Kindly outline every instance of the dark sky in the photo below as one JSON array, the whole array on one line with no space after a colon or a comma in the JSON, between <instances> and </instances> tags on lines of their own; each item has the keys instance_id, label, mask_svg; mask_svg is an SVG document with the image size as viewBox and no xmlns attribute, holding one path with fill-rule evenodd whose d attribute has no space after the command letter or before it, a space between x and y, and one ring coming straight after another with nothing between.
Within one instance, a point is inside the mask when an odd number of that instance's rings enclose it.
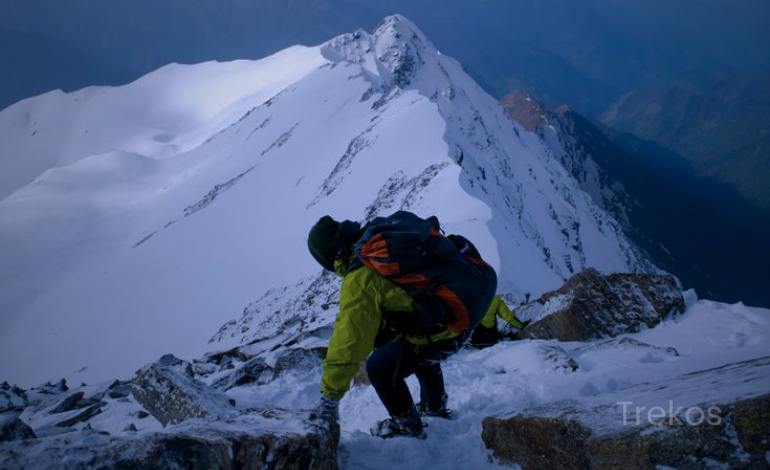
<instances>
[{"instance_id":1,"label":"dark sky","mask_svg":"<svg viewBox=\"0 0 770 470\"><path fill-rule=\"evenodd\" d=\"M0 82L0 105L53 88L75 89L90 84L122 84L169 62L194 62L213 59L257 58L296 43L314 44L359 27L371 30L384 15L399 12L410 18L446 53L457 57L489 92L499 96L513 86L525 84L555 101L569 101L593 115L620 93L644 80L670 80L686 71L735 68L758 70L770 68L770 2L763 0L421 0L106 0L0 0L0 64L5 73Z\"/></svg>"}]
</instances>

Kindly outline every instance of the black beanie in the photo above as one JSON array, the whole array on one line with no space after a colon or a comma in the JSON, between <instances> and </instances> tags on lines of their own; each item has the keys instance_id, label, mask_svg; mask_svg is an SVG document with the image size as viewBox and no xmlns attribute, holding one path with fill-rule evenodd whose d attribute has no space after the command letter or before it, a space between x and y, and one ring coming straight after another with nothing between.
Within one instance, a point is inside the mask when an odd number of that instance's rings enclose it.
<instances>
[{"instance_id":1,"label":"black beanie","mask_svg":"<svg viewBox=\"0 0 770 470\"><path fill-rule=\"evenodd\" d=\"M334 271L334 263L338 247L338 238L340 223L336 221L331 217L327 215L320 218L318 221L310 230L307 241L309 250L312 256L327 270Z\"/></svg>"}]
</instances>

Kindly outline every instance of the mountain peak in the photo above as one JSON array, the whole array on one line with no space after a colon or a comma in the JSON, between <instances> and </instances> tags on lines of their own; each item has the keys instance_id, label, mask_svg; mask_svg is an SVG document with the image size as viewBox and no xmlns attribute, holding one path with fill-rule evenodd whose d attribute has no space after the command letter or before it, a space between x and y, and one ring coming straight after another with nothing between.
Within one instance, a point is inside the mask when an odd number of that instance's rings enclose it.
<instances>
[{"instance_id":1,"label":"mountain peak","mask_svg":"<svg viewBox=\"0 0 770 470\"><path fill-rule=\"evenodd\" d=\"M377 27L372 35L379 40L393 45L397 44L412 43L412 45L422 47L429 42L423 32L411 21L399 13L385 17Z\"/></svg>"},{"instance_id":2,"label":"mountain peak","mask_svg":"<svg viewBox=\"0 0 770 470\"><path fill-rule=\"evenodd\" d=\"M322 45L321 52L325 58L335 63L346 62L363 65L369 73L370 78L379 77L380 84L383 89L398 87L403 88L410 84L421 68L426 62L425 58L438 55L438 51L417 26L402 15L386 16L372 34L361 30L339 36Z\"/></svg>"}]
</instances>

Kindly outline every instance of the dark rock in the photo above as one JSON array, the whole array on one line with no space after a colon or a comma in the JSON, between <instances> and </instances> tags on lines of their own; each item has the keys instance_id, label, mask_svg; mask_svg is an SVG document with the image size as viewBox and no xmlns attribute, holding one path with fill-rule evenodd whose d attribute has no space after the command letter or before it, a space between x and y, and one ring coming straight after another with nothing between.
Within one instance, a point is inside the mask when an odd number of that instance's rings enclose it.
<instances>
[{"instance_id":1,"label":"dark rock","mask_svg":"<svg viewBox=\"0 0 770 470\"><path fill-rule=\"evenodd\" d=\"M540 126L547 123L546 117L547 113L536 100L532 99L528 93L522 90L515 90L501 99L500 104L506 116L522 125L527 130L532 131L536 129Z\"/></svg>"},{"instance_id":2,"label":"dark rock","mask_svg":"<svg viewBox=\"0 0 770 470\"><path fill-rule=\"evenodd\" d=\"M149 415L150 414L143 410L139 410L136 414L136 417L139 419L143 419L149 416Z\"/></svg>"},{"instance_id":3,"label":"dark rock","mask_svg":"<svg viewBox=\"0 0 770 470\"><path fill-rule=\"evenodd\" d=\"M616 273L604 276L593 269L586 269L569 279L560 289L543 294L537 301L522 306L517 309L520 317L544 316L519 333L521 338L557 339L563 341L584 341L589 339L615 336L639 331L642 326L653 327L667 314L684 310L684 302L677 278L669 275Z\"/></svg>"},{"instance_id":4,"label":"dark rock","mask_svg":"<svg viewBox=\"0 0 770 470\"><path fill-rule=\"evenodd\" d=\"M196 376L207 376L215 372L219 369L216 364L209 363L205 362L194 362L192 366L193 367L193 371Z\"/></svg>"},{"instance_id":5,"label":"dark rock","mask_svg":"<svg viewBox=\"0 0 770 470\"><path fill-rule=\"evenodd\" d=\"M0 442L4 442L22 439L31 439L36 437L35 434L31 428L19 418L20 413L16 412L8 412L0 414Z\"/></svg>"},{"instance_id":6,"label":"dark rock","mask_svg":"<svg viewBox=\"0 0 770 470\"><path fill-rule=\"evenodd\" d=\"M232 409L226 395L198 381L194 377L190 363L183 361L167 354L157 362L141 369L133 381L132 389L133 395L139 404L165 426L169 424L175 424L191 418L216 417L226 416Z\"/></svg>"},{"instance_id":7,"label":"dark rock","mask_svg":"<svg viewBox=\"0 0 770 470\"><path fill-rule=\"evenodd\" d=\"M281 352L277 357L273 366L269 365L263 357L254 357L243 363L235 363L236 357L225 355L219 357L219 366L225 368L233 368L231 372L217 379L211 386L221 390L228 390L234 387L250 384L262 385L271 382L284 372L291 370L308 370L320 366L326 350L320 347L312 349L294 348Z\"/></svg>"},{"instance_id":8,"label":"dark rock","mask_svg":"<svg viewBox=\"0 0 770 470\"><path fill-rule=\"evenodd\" d=\"M87 407L76 413L72 413L72 415L61 421L55 424L56 427L70 427L78 423L86 421L102 412L101 405L99 402Z\"/></svg>"},{"instance_id":9,"label":"dark rock","mask_svg":"<svg viewBox=\"0 0 770 470\"><path fill-rule=\"evenodd\" d=\"M30 390L40 394L49 395L57 395L65 392L69 390L65 379L61 379L60 381L54 384L48 382L44 385L32 389Z\"/></svg>"},{"instance_id":10,"label":"dark rock","mask_svg":"<svg viewBox=\"0 0 770 470\"><path fill-rule=\"evenodd\" d=\"M713 466L736 468L767 468L766 456L770 449L770 393L756 398L737 401L728 405L701 404L698 409L708 410L708 419L695 418L691 420L669 417L659 422L640 425L610 432L592 430L589 426L577 421L563 418L526 416L517 416L505 419L487 418L483 421L482 440L496 458L505 463L517 463L525 469L538 468L612 469L616 468L647 469L662 466L680 468L701 468Z\"/></svg>"},{"instance_id":11,"label":"dark rock","mask_svg":"<svg viewBox=\"0 0 770 470\"><path fill-rule=\"evenodd\" d=\"M107 396L114 399L124 398L131 394L132 388L132 381L125 381L115 380L108 388L106 392Z\"/></svg>"},{"instance_id":12,"label":"dark rock","mask_svg":"<svg viewBox=\"0 0 770 470\"><path fill-rule=\"evenodd\" d=\"M133 423L129 423L123 430L125 432L137 432L138 430L136 427Z\"/></svg>"},{"instance_id":13,"label":"dark rock","mask_svg":"<svg viewBox=\"0 0 770 470\"><path fill-rule=\"evenodd\" d=\"M740 443L747 452L752 455L756 455L770 450L770 394L738 402L733 405L733 410L736 430Z\"/></svg>"},{"instance_id":14,"label":"dark rock","mask_svg":"<svg viewBox=\"0 0 770 470\"><path fill-rule=\"evenodd\" d=\"M227 359L228 361L234 358L243 361L250 359L250 357L245 356L241 351L241 347L234 347L227 350L208 353L204 356L203 361L205 363L213 363L219 365L223 365L223 361Z\"/></svg>"},{"instance_id":15,"label":"dark rock","mask_svg":"<svg viewBox=\"0 0 770 470\"><path fill-rule=\"evenodd\" d=\"M124 398L130 395L132 390L132 386L130 385L123 385L117 388L110 390L106 391L107 396L114 399Z\"/></svg>"},{"instance_id":16,"label":"dark rock","mask_svg":"<svg viewBox=\"0 0 770 470\"><path fill-rule=\"evenodd\" d=\"M234 368L232 372L220 378L211 385L216 388L222 390L228 390L234 387L254 383L262 384L270 382L275 376L273 368L268 365L263 358L258 357L248 360L239 367Z\"/></svg>"},{"instance_id":17,"label":"dark rock","mask_svg":"<svg viewBox=\"0 0 770 470\"><path fill-rule=\"evenodd\" d=\"M326 352L326 348L308 349L297 348L289 350L280 355L276 361L274 368L274 375L277 376L287 370L309 370L320 366Z\"/></svg>"},{"instance_id":18,"label":"dark rock","mask_svg":"<svg viewBox=\"0 0 770 470\"><path fill-rule=\"evenodd\" d=\"M556 468L575 469L590 468L585 449L586 442L591 432L577 422L555 418L515 417L503 420L487 417L482 421L482 440L487 448L492 449L495 457L505 463L517 463L525 469L532 468Z\"/></svg>"},{"instance_id":19,"label":"dark rock","mask_svg":"<svg viewBox=\"0 0 770 470\"><path fill-rule=\"evenodd\" d=\"M159 359L156 364L161 367L168 368L178 368L183 369L185 374L191 376L193 375L192 367L190 363L174 356L175 355L170 354L166 354Z\"/></svg>"},{"instance_id":20,"label":"dark rock","mask_svg":"<svg viewBox=\"0 0 770 470\"><path fill-rule=\"evenodd\" d=\"M29 441L23 446L19 443L5 444L2 451L3 467L19 468L58 469L66 457L67 469L108 468L131 469L181 468L190 469L336 469L339 438L339 426L324 421L308 419L307 414L276 410L243 415L228 421L212 421L204 424L195 423L170 426L163 432L143 435L109 436L92 431L81 431Z\"/></svg>"},{"instance_id":21,"label":"dark rock","mask_svg":"<svg viewBox=\"0 0 770 470\"><path fill-rule=\"evenodd\" d=\"M8 411L18 410L22 410L27 406L28 400L26 392L18 386L13 386L4 381L0 386L0 413Z\"/></svg>"},{"instance_id":22,"label":"dark rock","mask_svg":"<svg viewBox=\"0 0 770 470\"><path fill-rule=\"evenodd\" d=\"M53 414L66 412L77 408L77 406L84 396L84 391L80 391L68 396L52 408L49 412L49 414Z\"/></svg>"}]
</instances>

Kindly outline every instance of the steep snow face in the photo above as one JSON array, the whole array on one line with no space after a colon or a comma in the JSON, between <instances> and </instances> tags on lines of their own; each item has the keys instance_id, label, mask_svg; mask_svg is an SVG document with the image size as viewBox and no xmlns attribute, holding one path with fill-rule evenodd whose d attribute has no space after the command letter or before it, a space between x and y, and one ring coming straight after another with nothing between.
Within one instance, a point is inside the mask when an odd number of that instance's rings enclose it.
<instances>
[{"instance_id":1,"label":"steep snow face","mask_svg":"<svg viewBox=\"0 0 770 470\"><path fill-rule=\"evenodd\" d=\"M620 182L608 172L605 166L608 162L597 162L594 157L597 146L603 147L607 145L605 138L592 129L584 125L582 120L567 105L562 105L553 112L545 110L543 106L522 90L515 90L501 99L500 103L507 117L539 135L553 155L573 177L584 191L591 196L593 202L610 214L621 224L627 234L634 230L629 220L629 214L632 208L639 205Z\"/></svg>"},{"instance_id":2,"label":"steep snow face","mask_svg":"<svg viewBox=\"0 0 770 470\"><path fill-rule=\"evenodd\" d=\"M622 235L616 222L591 201L537 137L507 120L496 103L463 72L458 63L440 54L411 22L393 15L371 34L362 31L338 37L316 48L295 47L260 61L167 66L125 87L85 89L71 94L51 93L19 103L0 113L3 200L0 204L0 354L0 377L25 385L60 376L87 381L124 374L168 351L187 358L203 353L212 331L270 288L282 288L319 273L305 246L307 229L322 215L361 220L403 209L440 217L447 231L466 234L499 271L500 291L515 299L558 287L564 278L588 265L605 272L641 270L649 267ZM229 341L240 342L238 335L226 335Z\"/></svg>"}]
</instances>

